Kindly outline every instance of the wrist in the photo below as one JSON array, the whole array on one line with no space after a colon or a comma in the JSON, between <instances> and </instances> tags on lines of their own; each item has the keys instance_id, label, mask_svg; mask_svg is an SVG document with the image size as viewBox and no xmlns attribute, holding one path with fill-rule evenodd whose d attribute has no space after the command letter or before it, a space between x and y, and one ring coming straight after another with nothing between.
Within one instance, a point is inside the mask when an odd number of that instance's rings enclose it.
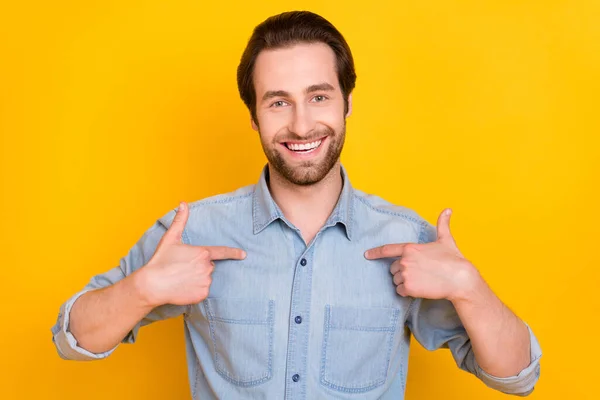
<instances>
[{"instance_id":1,"label":"wrist","mask_svg":"<svg viewBox=\"0 0 600 400\"><path fill-rule=\"evenodd\" d=\"M478 293L481 293L486 284L476 267L468 261L465 260L460 266L455 269L456 277L456 288L452 294L448 298L455 306L459 303L470 302L476 299Z\"/></svg>"},{"instance_id":2,"label":"wrist","mask_svg":"<svg viewBox=\"0 0 600 400\"><path fill-rule=\"evenodd\" d=\"M156 291L152 289L152 282L151 271L144 267L130 275L131 291L141 306L151 309L160 305L160 300L155 296Z\"/></svg>"}]
</instances>

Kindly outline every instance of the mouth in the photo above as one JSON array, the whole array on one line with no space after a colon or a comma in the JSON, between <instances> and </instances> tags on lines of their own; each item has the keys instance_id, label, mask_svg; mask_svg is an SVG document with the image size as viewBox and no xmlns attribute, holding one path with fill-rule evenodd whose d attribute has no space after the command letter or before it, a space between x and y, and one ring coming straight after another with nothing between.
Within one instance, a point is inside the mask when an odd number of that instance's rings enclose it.
<instances>
[{"instance_id":1,"label":"mouth","mask_svg":"<svg viewBox=\"0 0 600 400\"><path fill-rule=\"evenodd\" d=\"M287 148L287 149L295 153L300 154L306 154L311 153L319 149L323 142L324 142L325 138L321 138L315 141L307 142L285 142L281 144Z\"/></svg>"}]
</instances>

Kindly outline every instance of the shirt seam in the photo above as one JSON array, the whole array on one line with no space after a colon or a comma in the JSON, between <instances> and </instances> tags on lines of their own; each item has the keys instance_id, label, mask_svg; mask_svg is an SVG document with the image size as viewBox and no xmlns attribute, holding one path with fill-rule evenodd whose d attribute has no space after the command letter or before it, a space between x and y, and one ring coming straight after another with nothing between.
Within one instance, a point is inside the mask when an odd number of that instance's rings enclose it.
<instances>
[{"instance_id":1,"label":"shirt seam","mask_svg":"<svg viewBox=\"0 0 600 400\"><path fill-rule=\"evenodd\" d=\"M358 200L364 204L370 209L376 212L383 214L395 216L402 218L408 221L419 225L420 230L419 233L419 242L421 239L421 233L423 229L427 223L426 221L419 217L412 217L403 213L396 212L377 208L372 205L365 199L361 196L354 195ZM394 206L391 202L390 205Z\"/></svg>"},{"instance_id":2,"label":"shirt seam","mask_svg":"<svg viewBox=\"0 0 600 400\"><path fill-rule=\"evenodd\" d=\"M425 222L422 218L414 217L409 216L403 213L395 212L387 210L383 210L375 207L372 205L365 199L361 196L357 196L355 195L356 198L363 203L372 210L383 214L391 215L400 217L405 219L411 222L422 224ZM389 203L392 205L394 204Z\"/></svg>"},{"instance_id":3,"label":"shirt seam","mask_svg":"<svg viewBox=\"0 0 600 400\"><path fill-rule=\"evenodd\" d=\"M225 204L245 199L253 195L254 191L250 192L242 195L232 196L221 198L223 196L228 196L222 194L207 198L198 200L189 204L190 210L201 206L208 205L221 204Z\"/></svg>"}]
</instances>

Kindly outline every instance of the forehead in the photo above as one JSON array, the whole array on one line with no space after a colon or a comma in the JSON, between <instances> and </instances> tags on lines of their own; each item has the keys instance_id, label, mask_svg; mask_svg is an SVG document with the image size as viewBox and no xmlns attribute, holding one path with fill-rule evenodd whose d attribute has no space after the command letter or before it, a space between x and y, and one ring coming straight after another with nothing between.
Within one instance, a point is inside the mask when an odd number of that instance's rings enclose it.
<instances>
[{"instance_id":1,"label":"forehead","mask_svg":"<svg viewBox=\"0 0 600 400\"><path fill-rule=\"evenodd\" d=\"M304 43L285 48L264 50L258 56L255 64L253 77L257 98L267 91L274 90L284 90L293 93L302 91L308 86L321 83L330 83L334 88L339 89L337 75L335 54L329 46L323 43Z\"/></svg>"}]
</instances>

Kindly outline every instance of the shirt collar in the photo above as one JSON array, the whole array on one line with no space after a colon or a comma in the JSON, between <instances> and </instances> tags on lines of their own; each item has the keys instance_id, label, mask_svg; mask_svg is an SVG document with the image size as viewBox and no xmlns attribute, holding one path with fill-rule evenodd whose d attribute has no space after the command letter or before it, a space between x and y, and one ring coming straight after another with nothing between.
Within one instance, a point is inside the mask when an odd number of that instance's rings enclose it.
<instances>
[{"instance_id":1,"label":"shirt collar","mask_svg":"<svg viewBox=\"0 0 600 400\"><path fill-rule=\"evenodd\" d=\"M258 234L272 222L277 219L281 219L287 222L282 212L273 199L268 188L269 171L267 163L263 169L258 183L255 187L253 198L253 230L254 234ZM347 238L351 240L352 231L353 207L353 188L348 178L347 173L343 165L341 165L341 172L343 183L341 194L335 207L325 224L324 227L333 226L340 222L344 226Z\"/></svg>"}]
</instances>

